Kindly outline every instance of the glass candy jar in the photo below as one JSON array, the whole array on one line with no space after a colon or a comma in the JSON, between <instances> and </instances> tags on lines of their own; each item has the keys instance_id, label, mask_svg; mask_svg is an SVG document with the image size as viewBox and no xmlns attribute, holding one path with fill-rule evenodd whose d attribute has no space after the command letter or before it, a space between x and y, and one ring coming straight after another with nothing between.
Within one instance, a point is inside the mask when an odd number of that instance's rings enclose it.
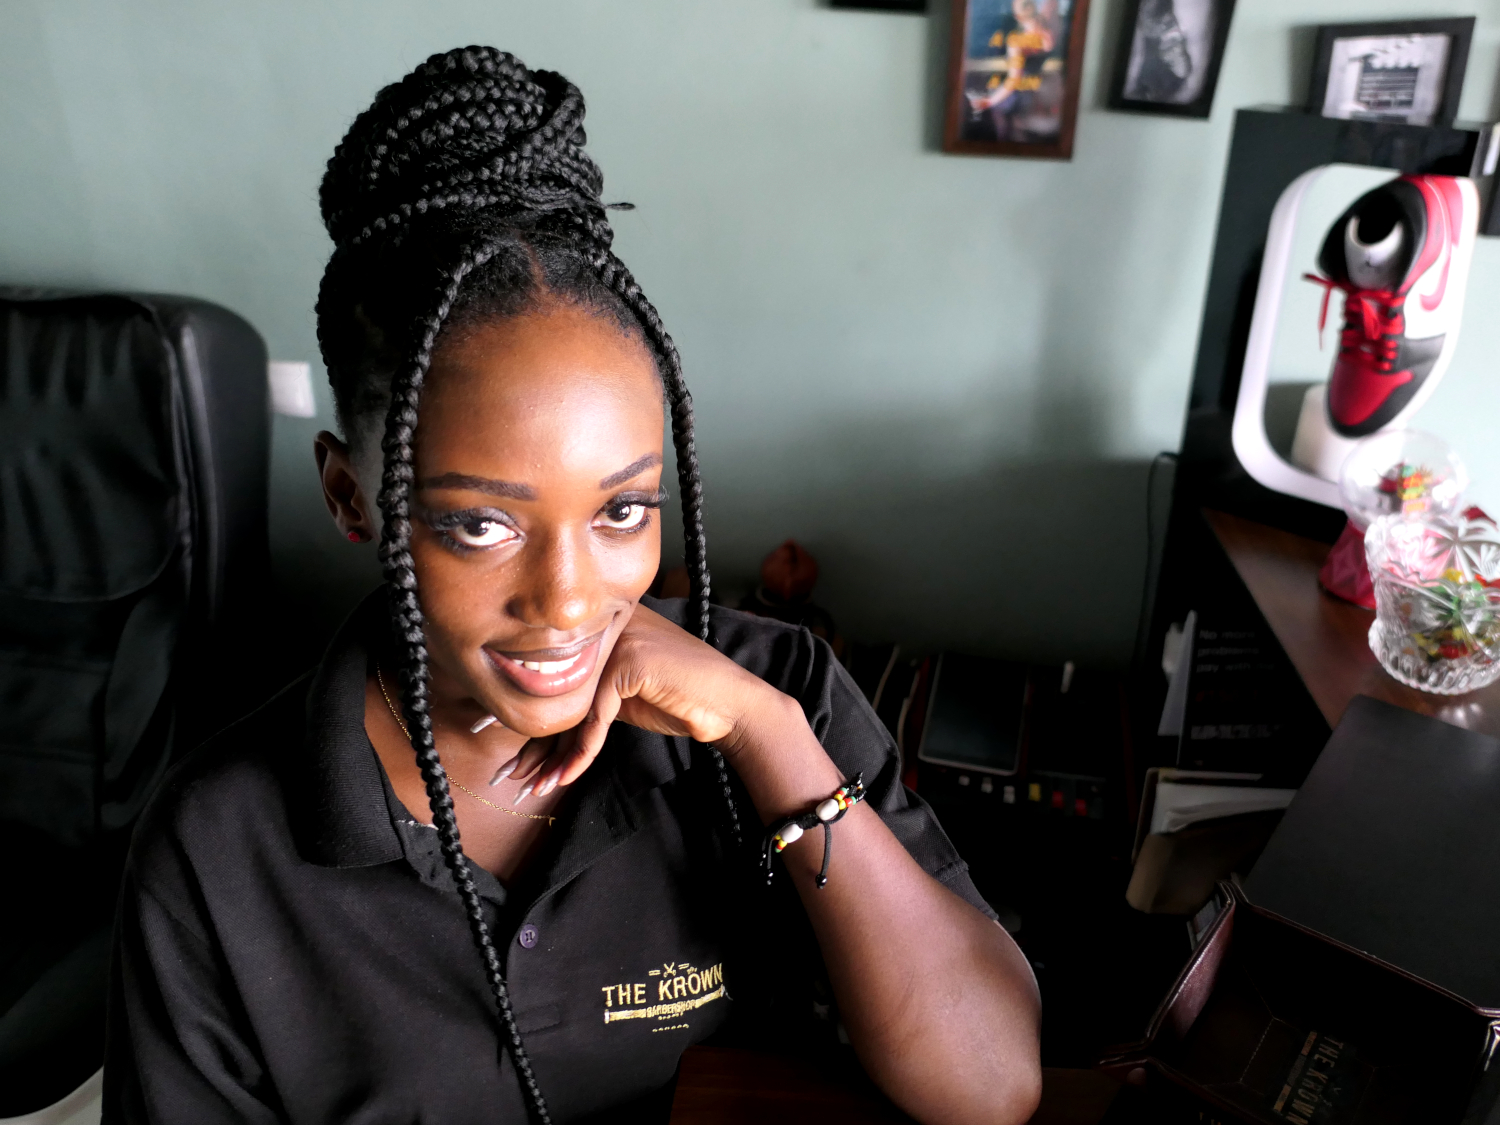
<instances>
[{"instance_id":1,"label":"glass candy jar","mask_svg":"<svg viewBox=\"0 0 1500 1125\"><path fill-rule=\"evenodd\" d=\"M1359 441L1339 472L1341 500L1353 525L1363 530L1379 517L1390 514L1418 517L1447 516L1457 508L1470 481L1465 467L1452 446L1436 436L1417 430L1386 430Z\"/></svg>"},{"instance_id":2,"label":"glass candy jar","mask_svg":"<svg viewBox=\"0 0 1500 1125\"><path fill-rule=\"evenodd\" d=\"M1487 519L1451 515L1420 518L1390 514L1374 520L1365 537L1366 556L1375 591L1378 614L1369 634L1369 645L1387 671L1396 679L1418 689L1439 694L1459 694L1480 688L1500 677L1500 529Z\"/></svg>"}]
</instances>

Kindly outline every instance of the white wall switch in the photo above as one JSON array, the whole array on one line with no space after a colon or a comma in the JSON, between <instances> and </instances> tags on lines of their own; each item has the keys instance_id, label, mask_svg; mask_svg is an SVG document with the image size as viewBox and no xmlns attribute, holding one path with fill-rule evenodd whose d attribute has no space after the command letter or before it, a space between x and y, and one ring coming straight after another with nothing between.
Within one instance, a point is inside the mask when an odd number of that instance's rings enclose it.
<instances>
[{"instance_id":1,"label":"white wall switch","mask_svg":"<svg viewBox=\"0 0 1500 1125\"><path fill-rule=\"evenodd\" d=\"M273 360L269 362L268 375L272 409L274 413L292 417L307 418L315 417L317 412L311 379L309 363L300 361L279 361Z\"/></svg>"}]
</instances>

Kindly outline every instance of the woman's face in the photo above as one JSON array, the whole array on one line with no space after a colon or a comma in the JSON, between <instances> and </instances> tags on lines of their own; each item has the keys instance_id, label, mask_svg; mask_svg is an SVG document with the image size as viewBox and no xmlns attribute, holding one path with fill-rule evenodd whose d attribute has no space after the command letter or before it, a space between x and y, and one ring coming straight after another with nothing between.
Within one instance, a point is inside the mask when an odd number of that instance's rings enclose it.
<instances>
[{"instance_id":1,"label":"woman's face","mask_svg":"<svg viewBox=\"0 0 1500 1125\"><path fill-rule=\"evenodd\" d=\"M416 478L412 512L412 544L437 703L474 699L513 730L533 738L571 728L582 719L592 700L600 671L637 601L653 580L659 565L663 416L661 390L654 364L644 345L608 319L563 303L551 303L538 312L482 326L439 348L423 393L415 442Z\"/></svg>"}]
</instances>

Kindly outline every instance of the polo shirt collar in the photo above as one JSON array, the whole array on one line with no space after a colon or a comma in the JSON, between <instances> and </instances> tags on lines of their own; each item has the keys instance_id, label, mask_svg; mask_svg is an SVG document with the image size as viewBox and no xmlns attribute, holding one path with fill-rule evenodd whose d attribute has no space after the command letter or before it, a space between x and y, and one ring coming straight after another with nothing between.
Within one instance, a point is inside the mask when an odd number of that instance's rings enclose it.
<instances>
[{"instance_id":1,"label":"polo shirt collar","mask_svg":"<svg viewBox=\"0 0 1500 1125\"><path fill-rule=\"evenodd\" d=\"M364 728L364 701L370 638L376 637L387 607L383 586L365 598L340 627L313 676L307 696L306 749L312 792L301 835L305 858L320 865L339 868L367 866L399 860L403 853L384 798L383 769Z\"/></svg>"},{"instance_id":2,"label":"polo shirt collar","mask_svg":"<svg viewBox=\"0 0 1500 1125\"><path fill-rule=\"evenodd\" d=\"M387 804L388 781L364 726L365 686L371 651L389 631L385 592L382 586L365 598L342 625L312 677L307 696L304 782L310 790L302 804L298 837L304 858L323 867L350 868L394 862L407 856L395 824L399 802ZM689 740L659 736L617 722L612 728L598 762L576 783L553 844L539 859L537 873L546 889L564 884L637 830L640 814L635 798L678 777L692 764Z\"/></svg>"}]
</instances>

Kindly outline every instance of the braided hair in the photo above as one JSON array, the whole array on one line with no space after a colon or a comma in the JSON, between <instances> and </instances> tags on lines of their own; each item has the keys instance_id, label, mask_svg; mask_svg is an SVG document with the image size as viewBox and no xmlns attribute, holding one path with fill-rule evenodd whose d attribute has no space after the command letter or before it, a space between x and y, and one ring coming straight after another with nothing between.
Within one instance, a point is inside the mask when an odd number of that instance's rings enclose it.
<instances>
[{"instance_id":1,"label":"braided hair","mask_svg":"<svg viewBox=\"0 0 1500 1125\"><path fill-rule=\"evenodd\" d=\"M579 90L558 73L530 70L514 56L488 47L467 47L432 56L401 81L383 89L353 124L330 160L320 191L321 215L336 247L323 277L317 308L319 340L343 430L355 447L373 440L374 420L384 414L382 475L378 506L384 516L380 552L399 652L403 708L444 856L480 952L508 1050L535 1120L551 1121L512 1011L503 971L461 843L449 787L433 737L428 656L411 545L411 494L415 479L413 443L424 380L445 332L526 312L548 299L566 299L613 318L623 329L642 338L654 356L668 406L680 487L690 588L688 627L709 641L710 580L702 515L703 492L693 437L693 408L675 345L650 301L611 247L613 236L601 198L602 172L584 150L584 101ZM718 749L709 747L736 846L743 839L727 765Z\"/></svg>"}]
</instances>

